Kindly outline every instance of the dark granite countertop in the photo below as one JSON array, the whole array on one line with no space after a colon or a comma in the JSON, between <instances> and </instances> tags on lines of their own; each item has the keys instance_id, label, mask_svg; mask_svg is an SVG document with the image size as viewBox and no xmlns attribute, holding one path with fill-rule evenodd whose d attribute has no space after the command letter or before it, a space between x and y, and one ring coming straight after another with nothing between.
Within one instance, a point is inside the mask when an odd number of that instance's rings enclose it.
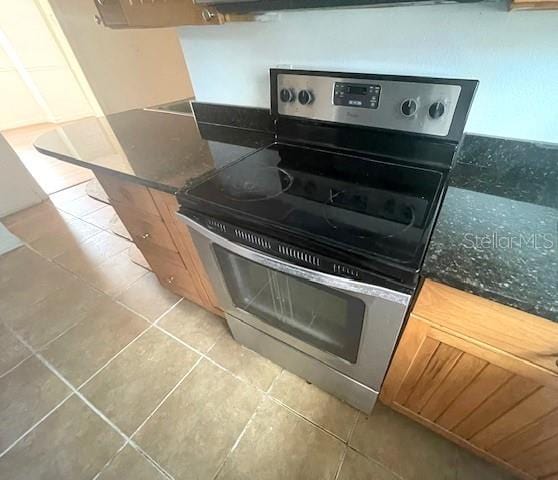
<instances>
[{"instance_id":1,"label":"dark granite countertop","mask_svg":"<svg viewBox=\"0 0 558 480\"><path fill-rule=\"evenodd\" d=\"M471 135L467 135L450 178L450 183L423 267L423 275L443 283L558 322L558 146Z\"/></svg>"},{"instance_id":2,"label":"dark granite countertop","mask_svg":"<svg viewBox=\"0 0 558 480\"><path fill-rule=\"evenodd\" d=\"M558 146L471 135L466 135L450 178L450 183L424 264L423 276L446 284L558 322ZM137 110L74 122L41 136L34 145L43 153L92 169L102 169L154 188L173 193L194 180L199 179L273 141L272 127L266 110L199 104L195 107L198 123L192 116Z\"/></svg>"},{"instance_id":3,"label":"dark granite countertop","mask_svg":"<svg viewBox=\"0 0 558 480\"><path fill-rule=\"evenodd\" d=\"M273 136L270 132L198 122L193 116L138 109L97 118L88 118L67 124L43 135L36 140L35 147L42 153L94 170L104 170L156 189L174 193L193 180L201 178L230 163L254 151L273 142Z\"/></svg>"}]
</instances>

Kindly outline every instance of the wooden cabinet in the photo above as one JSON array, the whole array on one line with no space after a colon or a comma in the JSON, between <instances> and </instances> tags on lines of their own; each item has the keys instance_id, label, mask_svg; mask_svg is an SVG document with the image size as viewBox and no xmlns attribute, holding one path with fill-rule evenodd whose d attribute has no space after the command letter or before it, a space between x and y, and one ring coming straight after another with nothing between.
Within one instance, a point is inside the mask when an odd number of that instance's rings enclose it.
<instances>
[{"instance_id":1,"label":"wooden cabinet","mask_svg":"<svg viewBox=\"0 0 558 480\"><path fill-rule=\"evenodd\" d=\"M519 9L535 9L539 10L550 9L558 9L558 0L510 0L509 5L510 9L514 10Z\"/></svg>"},{"instance_id":2,"label":"wooden cabinet","mask_svg":"<svg viewBox=\"0 0 558 480\"><path fill-rule=\"evenodd\" d=\"M393 408L482 456L505 466L523 478L558 479L558 325L529 314L426 280L400 341L381 392L381 400Z\"/></svg>"},{"instance_id":3,"label":"wooden cabinet","mask_svg":"<svg viewBox=\"0 0 558 480\"><path fill-rule=\"evenodd\" d=\"M98 12L99 22L110 28L141 28L164 27L187 25L213 25L223 23L223 18L213 7L201 7L194 4L192 0L90 0L95 2Z\"/></svg>"},{"instance_id":4,"label":"wooden cabinet","mask_svg":"<svg viewBox=\"0 0 558 480\"><path fill-rule=\"evenodd\" d=\"M161 283L167 288L217 314L223 316L222 311L219 307L212 287L191 238L188 228L177 219L175 213L178 209L177 201L173 195L146 187L99 172L95 172L98 179L111 201L112 205L130 234L134 242Z\"/></svg>"}]
</instances>

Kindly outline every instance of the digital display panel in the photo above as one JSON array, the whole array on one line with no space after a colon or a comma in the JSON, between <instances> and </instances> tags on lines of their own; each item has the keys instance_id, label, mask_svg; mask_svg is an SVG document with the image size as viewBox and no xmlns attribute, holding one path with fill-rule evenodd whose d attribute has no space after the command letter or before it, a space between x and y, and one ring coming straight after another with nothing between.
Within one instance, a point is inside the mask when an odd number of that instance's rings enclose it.
<instances>
[{"instance_id":1,"label":"digital display panel","mask_svg":"<svg viewBox=\"0 0 558 480\"><path fill-rule=\"evenodd\" d=\"M346 85L346 90L345 90L347 94L356 95L366 95L367 93L367 86L357 85Z\"/></svg>"}]
</instances>

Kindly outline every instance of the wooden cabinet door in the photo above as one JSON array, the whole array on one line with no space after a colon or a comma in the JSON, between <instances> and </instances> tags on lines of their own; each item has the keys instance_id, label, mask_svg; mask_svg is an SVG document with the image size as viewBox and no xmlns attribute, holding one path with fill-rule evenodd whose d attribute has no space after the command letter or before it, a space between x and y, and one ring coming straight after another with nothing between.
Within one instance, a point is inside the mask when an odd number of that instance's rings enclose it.
<instances>
[{"instance_id":1,"label":"wooden cabinet door","mask_svg":"<svg viewBox=\"0 0 558 480\"><path fill-rule=\"evenodd\" d=\"M470 339L455 335L415 315L411 315L385 380L380 397L383 402L461 445L490 460L498 462L522 477L532 479L558 478L558 383L556 374Z\"/></svg>"},{"instance_id":2,"label":"wooden cabinet door","mask_svg":"<svg viewBox=\"0 0 558 480\"><path fill-rule=\"evenodd\" d=\"M224 316L223 312L219 305L211 282L207 274L191 237L190 232L186 225L179 221L176 216L179 206L175 196L161 191L151 189L150 192L161 214L163 221L176 245L179 253L189 270L195 274L193 276L197 284L197 289L202 299L203 306L207 309L221 316Z\"/></svg>"},{"instance_id":3,"label":"wooden cabinet door","mask_svg":"<svg viewBox=\"0 0 558 480\"><path fill-rule=\"evenodd\" d=\"M539 10L550 9L558 9L558 0L510 0L509 5L510 9L535 9Z\"/></svg>"},{"instance_id":4,"label":"wooden cabinet door","mask_svg":"<svg viewBox=\"0 0 558 480\"><path fill-rule=\"evenodd\" d=\"M166 27L188 25L213 25L223 23L223 17L213 7L202 7L194 4L192 0L152 0L148 1L140 0L95 0L100 19L105 26L112 28L141 28Z\"/></svg>"}]
</instances>

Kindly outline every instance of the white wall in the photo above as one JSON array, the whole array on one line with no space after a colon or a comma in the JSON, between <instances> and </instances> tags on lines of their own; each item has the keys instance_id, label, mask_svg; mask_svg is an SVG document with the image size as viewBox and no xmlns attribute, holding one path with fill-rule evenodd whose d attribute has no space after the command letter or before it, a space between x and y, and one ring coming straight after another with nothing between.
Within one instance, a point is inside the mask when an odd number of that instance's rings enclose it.
<instances>
[{"instance_id":1,"label":"white wall","mask_svg":"<svg viewBox=\"0 0 558 480\"><path fill-rule=\"evenodd\" d=\"M558 11L539 11L507 12L504 2L490 3L290 12L279 14L277 19L268 22L234 23L221 26L185 27L178 30L197 99L201 101L269 107L268 69L275 65L376 73L385 73L472 78L480 80L480 86L466 128L467 132L553 142L558 142Z\"/></svg>"},{"instance_id":2,"label":"white wall","mask_svg":"<svg viewBox=\"0 0 558 480\"><path fill-rule=\"evenodd\" d=\"M94 16L98 13L94 0L49 0L50 5L59 23L92 91L105 114L131 109L155 105L193 96L189 77L175 28L135 29L111 29L95 23Z\"/></svg>"},{"instance_id":3,"label":"white wall","mask_svg":"<svg viewBox=\"0 0 558 480\"><path fill-rule=\"evenodd\" d=\"M0 172L3 172L0 176L0 218L39 203L48 197L45 194L28 172L17 155L0 133Z\"/></svg>"},{"instance_id":4,"label":"white wall","mask_svg":"<svg viewBox=\"0 0 558 480\"><path fill-rule=\"evenodd\" d=\"M41 122L61 122L92 115L93 110L65 58L40 10L33 0L0 0L0 102L2 106L0 113L0 129L7 129Z\"/></svg>"}]
</instances>

